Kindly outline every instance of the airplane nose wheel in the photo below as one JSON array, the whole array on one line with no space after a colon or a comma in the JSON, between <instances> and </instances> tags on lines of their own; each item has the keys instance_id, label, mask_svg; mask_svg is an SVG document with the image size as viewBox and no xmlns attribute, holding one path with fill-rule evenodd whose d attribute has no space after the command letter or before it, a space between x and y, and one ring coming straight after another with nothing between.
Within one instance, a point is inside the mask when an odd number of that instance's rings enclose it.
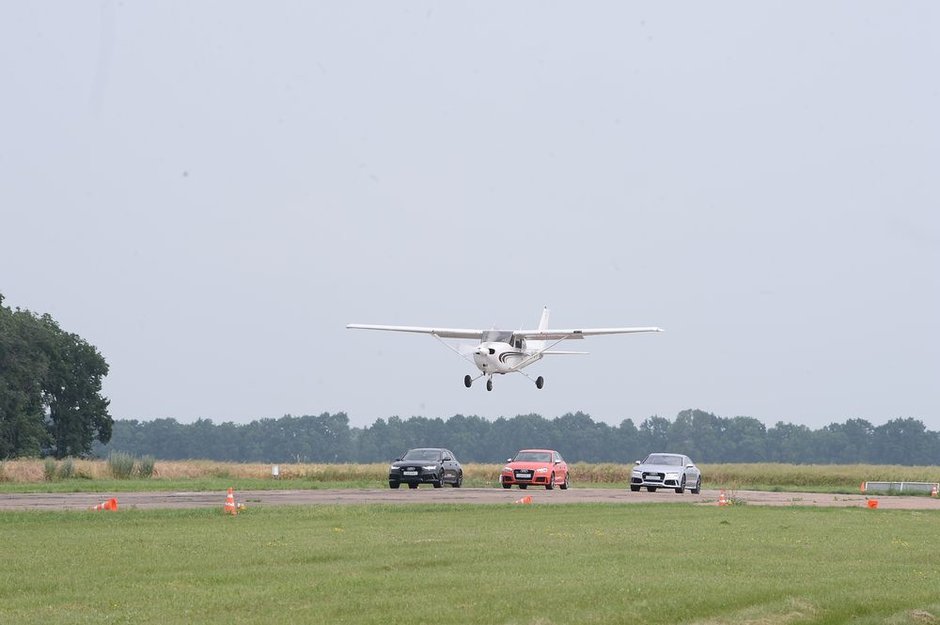
<instances>
[{"instance_id":1,"label":"airplane nose wheel","mask_svg":"<svg viewBox=\"0 0 940 625\"><path fill-rule=\"evenodd\" d=\"M492 391L493 387L492 379L488 379L486 383L486 387L487 391Z\"/></svg>"},{"instance_id":2,"label":"airplane nose wheel","mask_svg":"<svg viewBox=\"0 0 940 625\"><path fill-rule=\"evenodd\" d=\"M470 388L472 384L472 379L470 375L466 375L464 379L464 381L465 387Z\"/></svg>"},{"instance_id":3,"label":"airplane nose wheel","mask_svg":"<svg viewBox=\"0 0 940 625\"><path fill-rule=\"evenodd\" d=\"M538 389L542 389L544 385L544 379L542 376L538 376L535 382L535 384Z\"/></svg>"}]
</instances>

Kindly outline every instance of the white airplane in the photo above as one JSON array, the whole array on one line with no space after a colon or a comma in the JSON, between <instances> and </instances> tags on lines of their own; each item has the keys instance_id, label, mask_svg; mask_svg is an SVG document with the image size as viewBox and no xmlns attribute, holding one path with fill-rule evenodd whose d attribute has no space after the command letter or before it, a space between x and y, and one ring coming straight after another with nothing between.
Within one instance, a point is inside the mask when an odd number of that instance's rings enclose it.
<instances>
[{"instance_id":1,"label":"white airplane","mask_svg":"<svg viewBox=\"0 0 940 625\"><path fill-rule=\"evenodd\" d=\"M362 329L430 334L447 347L476 366L482 373L475 377L465 375L464 384L468 389L476 379L486 376L486 388L490 392L493 387L492 376L519 372L534 382L537 388L543 388L544 378L540 375L534 380L521 369L542 359L543 355L558 354L584 354L588 352L563 351L550 349L562 341L599 335L662 332L662 328L654 327L590 328L580 329L548 329L549 309L545 306L537 329L508 331L494 329L490 330L380 325L360 324L347 324L347 329ZM472 351L472 359L455 347L445 342L444 339L477 339L481 342Z\"/></svg>"}]
</instances>

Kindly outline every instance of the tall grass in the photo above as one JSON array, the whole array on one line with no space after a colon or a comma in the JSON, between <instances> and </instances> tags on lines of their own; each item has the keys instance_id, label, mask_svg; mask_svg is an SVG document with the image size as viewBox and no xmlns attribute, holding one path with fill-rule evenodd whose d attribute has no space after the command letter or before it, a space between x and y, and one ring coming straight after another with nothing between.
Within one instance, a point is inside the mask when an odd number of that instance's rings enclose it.
<instances>
[{"instance_id":1,"label":"tall grass","mask_svg":"<svg viewBox=\"0 0 940 625\"><path fill-rule=\"evenodd\" d=\"M706 465L702 467L704 479L707 484L714 486L721 485L747 487L771 487L775 485L801 488L818 487L830 487L847 488L857 490L863 481L911 481L940 482L940 466L852 465L795 465L768 463L755 464L720 464Z\"/></svg>"},{"instance_id":2,"label":"tall grass","mask_svg":"<svg viewBox=\"0 0 940 625\"><path fill-rule=\"evenodd\" d=\"M863 481L913 481L940 482L940 466L913 467L881 465L794 465L763 463L759 464L721 464L701 465L704 488L722 488L784 490L815 489L819 490L856 491ZM203 460L161 461L150 457L136 458L130 454L114 451L106 461L69 459L71 475L91 480L124 479L140 479L177 484L187 480L250 480L275 485L271 464L253 463L228 463ZM384 487L387 479L388 463L354 464L302 464L280 464L277 485L283 488L315 488L325 484L347 484L353 487ZM52 459L5 460L0 480L15 484L40 484L59 477L67 479L64 462L61 468ZM572 486L600 486L623 487L628 483L632 464L601 463L574 463L570 465ZM464 463L463 467L466 487L496 486L502 464Z\"/></svg>"},{"instance_id":3,"label":"tall grass","mask_svg":"<svg viewBox=\"0 0 940 625\"><path fill-rule=\"evenodd\" d=\"M58 479L70 479L75 477L75 466L73 458L68 457L63 460L58 472Z\"/></svg>"},{"instance_id":4,"label":"tall grass","mask_svg":"<svg viewBox=\"0 0 940 625\"><path fill-rule=\"evenodd\" d=\"M142 479L148 479L152 477L155 469L155 457L147 455L140 458L137 465L137 476Z\"/></svg>"},{"instance_id":5,"label":"tall grass","mask_svg":"<svg viewBox=\"0 0 940 625\"><path fill-rule=\"evenodd\" d=\"M111 476L117 479L128 479L133 477L135 460L134 456L126 452L112 451L107 459L108 469Z\"/></svg>"},{"instance_id":6,"label":"tall grass","mask_svg":"<svg viewBox=\"0 0 940 625\"><path fill-rule=\"evenodd\" d=\"M52 481L56 478L57 468L57 464L53 458L49 457L44 459L43 466L43 477L44 481Z\"/></svg>"}]
</instances>

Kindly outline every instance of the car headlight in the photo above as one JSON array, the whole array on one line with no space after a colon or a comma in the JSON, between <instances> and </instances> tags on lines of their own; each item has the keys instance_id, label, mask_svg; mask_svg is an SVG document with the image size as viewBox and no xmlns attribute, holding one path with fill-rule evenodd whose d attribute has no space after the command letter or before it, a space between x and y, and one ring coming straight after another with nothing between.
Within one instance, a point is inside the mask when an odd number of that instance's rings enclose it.
<instances>
[{"instance_id":1,"label":"car headlight","mask_svg":"<svg viewBox=\"0 0 940 625\"><path fill-rule=\"evenodd\" d=\"M635 469L631 471L631 475L634 476L642 476L642 471L637 469Z\"/></svg>"},{"instance_id":2,"label":"car headlight","mask_svg":"<svg viewBox=\"0 0 940 625\"><path fill-rule=\"evenodd\" d=\"M666 479L677 480L679 479L679 473L674 472L672 473L666 473L665 476Z\"/></svg>"},{"instance_id":3,"label":"car headlight","mask_svg":"<svg viewBox=\"0 0 940 625\"><path fill-rule=\"evenodd\" d=\"M390 465L389 470L390 471L399 471L400 469L400 468L394 465Z\"/></svg>"},{"instance_id":4,"label":"car headlight","mask_svg":"<svg viewBox=\"0 0 940 625\"><path fill-rule=\"evenodd\" d=\"M502 472L507 473L511 473L512 471L511 467L507 466L504 466L502 470Z\"/></svg>"},{"instance_id":5,"label":"car headlight","mask_svg":"<svg viewBox=\"0 0 940 625\"><path fill-rule=\"evenodd\" d=\"M422 469L426 471L433 471L439 468L438 467L437 465L426 465L428 466L423 466Z\"/></svg>"},{"instance_id":6,"label":"car headlight","mask_svg":"<svg viewBox=\"0 0 940 625\"><path fill-rule=\"evenodd\" d=\"M539 473L546 473L548 472L548 468L546 467L541 467L543 468L539 468L534 472Z\"/></svg>"}]
</instances>

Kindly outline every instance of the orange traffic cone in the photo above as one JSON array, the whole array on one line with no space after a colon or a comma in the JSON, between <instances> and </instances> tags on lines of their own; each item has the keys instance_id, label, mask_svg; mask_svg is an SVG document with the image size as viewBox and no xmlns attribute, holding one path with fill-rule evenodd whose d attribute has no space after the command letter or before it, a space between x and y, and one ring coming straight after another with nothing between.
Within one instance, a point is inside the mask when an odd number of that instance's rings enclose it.
<instances>
[{"instance_id":1,"label":"orange traffic cone","mask_svg":"<svg viewBox=\"0 0 940 625\"><path fill-rule=\"evenodd\" d=\"M233 490L230 486L227 491L227 494L223 510L225 514L237 515L238 511L234 499Z\"/></svg>"},{"instance_id":2,"label":"orange traffic cone","mask_svg":"<svg viewBox=\"0 0 940 625\"><path fill-rule=\"evenodd\" d=\"M877 509L878 505L878 500L876 499L869 499L868 498L867 503L868 508L873 509Z\"/></svg>"},{"instance_id":3,"label":"orange traffic cone","mask_svg":"<svg viewBox=\"0 0 940 625\"><path fill-rule=\"evenodd\" d=\"M719 498L718 501L718 505L721 506L725 506L729 505L729 501L726 497L725 492L724 490L720 490Z\"/></svg>"},{"instance_id":4,"label":"orange traffic cone","mask_svg":"<svg viewBox=\"0 0 940 625\"><path fill-rule=\"evenodd\" d=\"M527 495L515 501L515 503L520 504L531 504L532 502L532 497Z\"/></svg>"},{"instance_id":5,"label":"orange traffic cone","mask_svg":"<svg viewBox=\"0 0 940 625\"><path fill-rule=\"evenodd\" d=\"M860 492L864 493L865 491L866 493L866 482L862 482L860 485Z\"/></svg>"},{"instance_id":6,"label":"orange traffic cone","mask_svg":"<svg viewBox=\"0 0 940 625\"><path fill-rule=\"evenodd\" d=\"M932 488L931 495L931 497L938 497L938 484L934 484Z\"/></svg>"},{"instance_id":7,"label":"orange traffic cone","mask_svg":"<svg viewBox=\"0 0 940 625\"><path fill-rule=\"evenodd\" d=\"M100 511L104 510L111 511L116 511L118 508L118 502L116 498L111 498L97 505L92 507L91 510L96 511Z\"/></svg>"}]
</instances>

